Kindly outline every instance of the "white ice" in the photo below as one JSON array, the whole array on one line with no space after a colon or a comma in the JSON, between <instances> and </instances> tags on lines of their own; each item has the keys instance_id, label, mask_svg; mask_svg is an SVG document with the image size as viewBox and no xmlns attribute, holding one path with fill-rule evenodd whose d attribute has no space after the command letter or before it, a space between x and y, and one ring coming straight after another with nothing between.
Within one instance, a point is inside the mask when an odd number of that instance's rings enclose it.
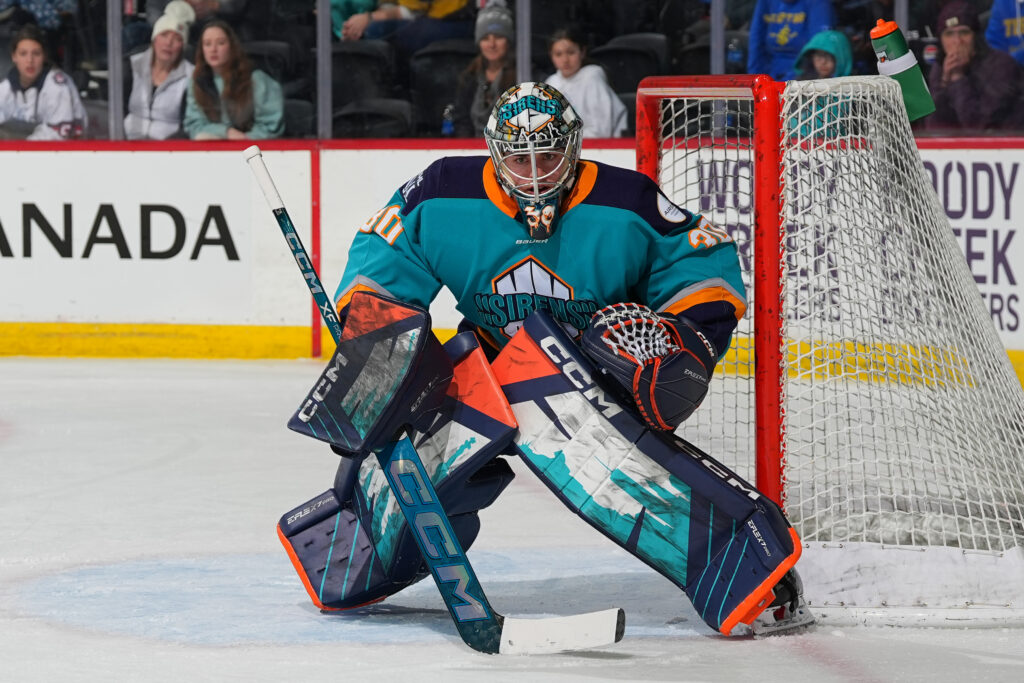
<instances>
[{"instance_id":1,"label":"white ice","mask_svg":"<svg viewBox=\"0 0 1024 683\"><path fill-rule=\"evenodd\" d=\"M474 653L460 641L431 581L423 581L377 606L339 615L322 615L311 605L275 534L279 515L330 487L337 461L325 445L290 432L284 425L321 369L317 361L243 362L0 358L0 681L383 681L425 678L448 681L871 681L1024 681L1024 631L1011 628L900 628L820 624L803 633L758 640L719 637L705 627L679 590L574 517L518 462L516 479L495 505L482 513L483 532L469 554L491 602L501 612L521 617L562 615L621 605L627 612L625 640L597 651L538 656L491 656Z\"/></svg>"}]
</instances>

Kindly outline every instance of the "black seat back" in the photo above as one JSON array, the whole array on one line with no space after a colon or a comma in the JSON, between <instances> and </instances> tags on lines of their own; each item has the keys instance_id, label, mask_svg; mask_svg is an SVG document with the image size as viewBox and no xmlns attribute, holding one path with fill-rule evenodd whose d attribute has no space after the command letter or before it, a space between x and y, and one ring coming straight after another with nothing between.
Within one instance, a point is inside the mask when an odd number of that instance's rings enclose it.
<instances>
[{"instance_id":1,"label":"black seat back","mask_svg":"<svg viewBox=\"0 0 1024 683\"><path fill-rule=\"evenodd\" d=\"M415 113L414 125L417 134L431 136L440 135L444 107L455 101L460 75L478 54L478 49L472 40L457 39L437 41L416 52L410 60L412 106Z\"/></svg>"}]
</instances>

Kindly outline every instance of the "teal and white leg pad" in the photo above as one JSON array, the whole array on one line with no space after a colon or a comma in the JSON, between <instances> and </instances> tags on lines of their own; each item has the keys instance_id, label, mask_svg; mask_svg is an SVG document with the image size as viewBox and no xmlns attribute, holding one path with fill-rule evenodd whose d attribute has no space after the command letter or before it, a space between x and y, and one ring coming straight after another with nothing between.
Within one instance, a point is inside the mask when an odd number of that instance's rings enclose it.
<instances>
[{"instance_id":1,"label":"teal and white leg pad","mask_svg":"<svg viewBox=\"0 0 1024 683\"><path fill-rule=\"evenodd\" d=\"M800 557L800 542L778 506L730 470L694 446L672 435L647 429L637 414L614 394L614 390L555 321L542 312L533 314L491 365L520 425L513 444L521 457L566 506L619 545L628 550L685 591L703 620L717 631L729 635L739 623L750 624L774 600L774 588Z\"/></svg>"}]
</instances>

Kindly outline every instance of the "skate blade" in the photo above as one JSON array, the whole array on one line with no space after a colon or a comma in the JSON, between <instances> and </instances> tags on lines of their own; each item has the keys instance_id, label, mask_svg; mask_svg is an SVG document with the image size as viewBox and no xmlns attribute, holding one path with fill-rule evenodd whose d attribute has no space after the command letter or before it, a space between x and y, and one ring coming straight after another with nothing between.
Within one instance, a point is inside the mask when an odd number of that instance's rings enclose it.
<instances>
[{"instance_id":1,"label":"skate blade","mask_svg":"<svg viewBox=\"0 0 1024 683\"><path fill-rule=\"evenodd\" d=\"M802 603L792 613L785 607L774 610L765 610L751 625L751 634L755 639L790 633L798 633L806 630L815 623L816 618L806 605ZM778 616L778 610L784 610L784 615Z\"/></svg>"}]
</instances>

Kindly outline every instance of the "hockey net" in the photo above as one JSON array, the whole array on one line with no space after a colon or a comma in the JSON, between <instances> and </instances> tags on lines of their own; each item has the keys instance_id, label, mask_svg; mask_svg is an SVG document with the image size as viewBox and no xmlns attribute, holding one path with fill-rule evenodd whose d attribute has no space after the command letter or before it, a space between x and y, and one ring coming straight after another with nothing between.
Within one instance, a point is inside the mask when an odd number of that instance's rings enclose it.
<instances>
[{"instance_id":1,"label":"hockey net","mask_svg":"<svg viewBox=\"0 0 1024 683\"><path fill-rule=\"evenodd\" d=\"M885 605L884 617L936 623L969 615L981 622L1019 621L1024 607L1024 395L918 154L896 81L882 76L781 83L759 76L649 78L642 83L637 98L638 169L656 179L669 198L729 230L739 249L750 308L701 408L681 427L681 434L736 469L781 503L807 547L800 566L810 603L835 617L862 620Z\"/></svg>"}]
</instances>

